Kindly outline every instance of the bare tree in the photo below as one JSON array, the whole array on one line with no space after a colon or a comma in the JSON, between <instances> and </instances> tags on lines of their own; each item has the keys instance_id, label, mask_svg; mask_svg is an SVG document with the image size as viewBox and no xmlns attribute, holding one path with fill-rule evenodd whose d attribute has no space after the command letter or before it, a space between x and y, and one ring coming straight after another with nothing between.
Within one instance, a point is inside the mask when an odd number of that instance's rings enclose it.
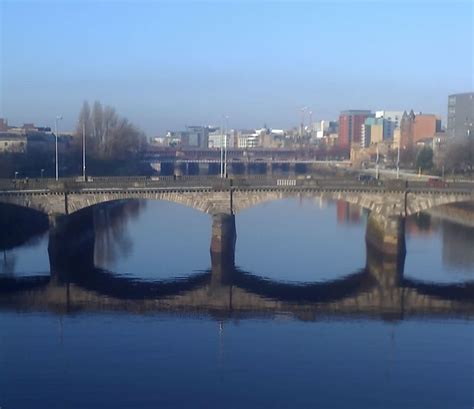
<instances>
[{"instance_id":1,"label":"bare tree","mask_svg":"<svg viewBox=\"0 0 474 409\"><path fill-rule=\"evenodd\" d=\"M86 132L86 136L91 136L92 130L91 112L89 104L87 101L84 101L79 114L79 118L76 130L77 135L82 135L84 126Z\"/></svg>"},{"instance_id":2,"label":"bare tree","mask_svg":"<svg viewBox=\"0 0 474 409\"><path fill-rule=\"evenodd\" d=\"M103 126L104 118L102 105L99 101L95 101L93 106L92 115L93 131L93 135L99 145L103 145L104 141L103 140Z\"/></svg>"},{"instance_id":3,"label":"bare tree","mask_svg":"<svg viewBox=\"0 0 474 409\"><path fill-rule=\"evenodd\" d=\"M126 159L139 153L142 149L145 143L146 139L145 135L126 119L119 117L114 108L109 106L103 107L99 101L96 101L93 106L92 115L87 101L84 103L80 113L77 134L82 136L82 125L86 124L86 135L89 139L88 144L90 151L97 156L107 158Z\"/></svg>"}]
</instances>

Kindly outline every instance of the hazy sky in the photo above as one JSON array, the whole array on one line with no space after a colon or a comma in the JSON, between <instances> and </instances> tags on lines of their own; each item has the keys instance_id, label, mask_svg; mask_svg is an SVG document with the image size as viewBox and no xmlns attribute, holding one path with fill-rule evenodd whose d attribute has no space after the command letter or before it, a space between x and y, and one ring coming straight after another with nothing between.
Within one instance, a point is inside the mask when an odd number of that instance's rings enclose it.
<instances>
[{"instance_id":1,"label":"hazy sky","mask_svg":"<svg viewBox=\"0 0 474 409\"><path fill-rule=\"evenodd\" d=\"M52 126L56 115L63 114L62 128L73 129L83 100L97 100L112 106L152 136L169 129L181 129L187 124L220 124L223 113L229 115L229 127L258 127L266 123L272 128L289 127L299 122L299 108L305 105L313 109L315 119L333 119L344 109L412 109L446 116L448 93L473 91L474 74L473 1L340 1L322 2L212 1L208 2L182 1L113 2L109 1L0 1L1 47L0 117L7 117L11 125L29 122Z\"/></svg>"}]
</instances>

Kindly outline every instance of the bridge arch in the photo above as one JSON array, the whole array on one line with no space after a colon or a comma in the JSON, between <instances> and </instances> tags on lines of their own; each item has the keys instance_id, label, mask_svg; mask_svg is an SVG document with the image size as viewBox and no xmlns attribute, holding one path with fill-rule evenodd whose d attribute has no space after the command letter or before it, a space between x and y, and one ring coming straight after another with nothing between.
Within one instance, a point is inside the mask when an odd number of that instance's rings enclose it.
<instances>
[{"instance_id":1,"label":"bridge arch","mask_svg":"<svg viewBox=\"0 0 474 409\"><path fill-rule=\"evenodd\" d=\"M474 201L474 193L445 193L441 195L436 195L428 193L413 195L408 195L406 210L406 217L411 215L444 205Z\"/></svg>"},{"instance_id":2,"label":"bridge arch","mask_svg":"<svg viewBox=\"0 0 474 409\"><path fill-rule=\"evenodd\" d=\"M245 210L258 205L275 201L286 199L312 199L319 198L334 201L342 200L347 203L356 205L368 210L381 212L386 207L394 207L383 202L383 195L367 192L366 194L356 191L347 190L333 191L317 191L313 189L302 189L298 190L292 189L283 189L278 191L267 189L253 189L251 190L236 190L233 195L233 208L235 213ZM400 209L401 212L402 206L398 206ZM398 203L392 203L395 205Z\"/></svg>"},{"instance_id":3,"label":"bridge arch","mask_svg":"<svg viewBox=\"0 0 474 409\"><path fill-rule=\"evenodd\" d=\"M204 213L211 214L222 212L230 212L230 193L225 191L214 191L207 189L203 191L190 189L186 190L178 189L180 190L153 190L139 191L141 190L130 191L126 190L122 191L103 191L83 193L70 193L68 196L68 213L72 214L82 209L99 204L119 200L133 199L144 200L156 200L172 202L186 206Z\"/></svg>"}]
</instances>

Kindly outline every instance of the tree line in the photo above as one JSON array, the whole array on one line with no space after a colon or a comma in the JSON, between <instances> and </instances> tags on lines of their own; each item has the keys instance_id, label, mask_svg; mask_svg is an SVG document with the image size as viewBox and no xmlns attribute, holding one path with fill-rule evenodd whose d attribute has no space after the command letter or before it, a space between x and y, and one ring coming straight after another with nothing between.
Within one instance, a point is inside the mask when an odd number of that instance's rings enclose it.
<instances>
[{"instance_id":1,"label":"tree line","mask_svg":"<svg viewBox=\"0 0 474 409\"><path fill-rule=\"evenodd\" d=\"M99 101L95 101L91 109L88 101L85 100L80 111L76 131L76 135L81 137L85 132L87 150L87 154L95 157L99 159L112 159L123 160L136 157L144 150L146 143L146 139L145 134L125 118L118 115L115 109L110 106L103 106ZM79 142L83 138L77 138Z\"/></svg>"}]
</instances>

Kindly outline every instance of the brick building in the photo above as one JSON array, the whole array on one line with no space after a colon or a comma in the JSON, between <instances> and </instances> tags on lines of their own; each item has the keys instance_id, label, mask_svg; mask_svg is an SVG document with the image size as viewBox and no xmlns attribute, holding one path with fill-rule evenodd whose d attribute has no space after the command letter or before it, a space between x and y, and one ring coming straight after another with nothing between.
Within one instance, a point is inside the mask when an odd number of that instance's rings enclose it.
<instances>
[{"instance_id":1,"label":"brick building","mask_svg":"<svg viewBox=\"0 0 474 409\"><path fill-rule=\"evenodd\" d=\"M361 144L362 126L367 118L373 116L370 110L348 110L346 111L342 111L340 115L339 120L338 142L340 147L347 149L351 148L352 144Z\"/></svg>"}]
</instances>

